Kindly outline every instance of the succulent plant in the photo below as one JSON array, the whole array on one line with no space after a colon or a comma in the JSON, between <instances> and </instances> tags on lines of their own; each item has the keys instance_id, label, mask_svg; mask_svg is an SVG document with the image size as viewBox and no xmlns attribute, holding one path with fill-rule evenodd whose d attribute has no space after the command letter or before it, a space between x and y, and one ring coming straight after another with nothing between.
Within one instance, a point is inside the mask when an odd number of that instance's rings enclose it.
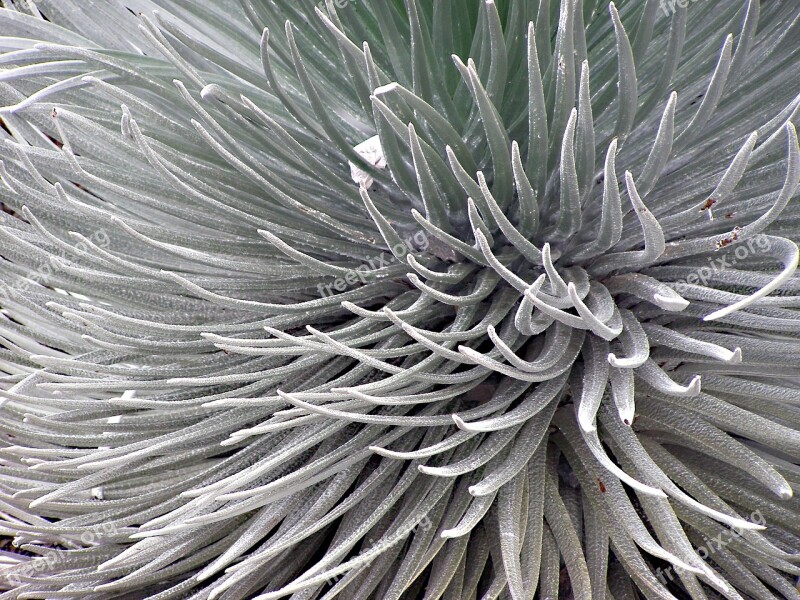
<instances>
[{"instance_id":1,"label":"succulent plant","mask_svg":"<svg viewBox=\"0 0 800 600\"><path fill-rule=\"evenodd\" d=\"M0 307L0 533L17 546L0 552L0 598L385 599L535 599L800 598L792 581L800 572L800 460L800 282L798 266L800 153L794 124L800 112L800 4L791 0L629 0L617 6L594 0L206 0L3 0L0 12L0 178Z\"/></svg>"}]
</instances>

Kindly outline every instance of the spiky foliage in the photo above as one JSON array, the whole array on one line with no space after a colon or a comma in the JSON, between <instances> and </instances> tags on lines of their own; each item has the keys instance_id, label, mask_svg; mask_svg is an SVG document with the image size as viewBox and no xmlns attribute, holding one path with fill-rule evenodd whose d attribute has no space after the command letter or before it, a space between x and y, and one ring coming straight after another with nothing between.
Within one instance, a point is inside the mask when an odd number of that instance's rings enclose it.
<instances>
[{"instance_id":1,"label":"spiky foliage","mask_svg":"<svg viewBox=\"0 0 800 600\"><path fill-rule=\"evenodd\" d=\"M553 598L570 592L575 599L798 598L790 577L799 573L800 441L798 208L792 203L800 176L800 150L792 121L798 119L798 2L729 0L690 2L628 1L617 7L593 0L340 0L315 7L310 0L40 0L6 0L0 15L2 135L2 367L0 529L26 553L3 553L6 598L388 599Z\"/></svg>"}]
</instances>

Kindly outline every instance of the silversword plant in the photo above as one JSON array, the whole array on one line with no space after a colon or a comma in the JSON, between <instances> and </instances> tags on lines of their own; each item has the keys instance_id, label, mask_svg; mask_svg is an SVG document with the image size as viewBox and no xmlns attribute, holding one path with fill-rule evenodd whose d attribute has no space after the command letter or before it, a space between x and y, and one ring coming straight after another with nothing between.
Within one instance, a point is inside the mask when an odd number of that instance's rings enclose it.
<instances>
[{"instance_id":1,"label":"silversword plant","mask_svg":"<svg viewBox=\"0 0 800 600\"><path fill-rule=\"evenodd\" d=\"M800 152L795 125L800 115L800 3L793 0L710 0L678 3L666 16L656 0L371 0L2 0L0 12L0 277L1 289L0 534L12 541L0 553L0 599L494 599L573 598L577 600L800 598L793 584L800 569L800 387L800 280L798 268ZM708 539L730 540L704 554Z\"/></svg>"}]
</instances>

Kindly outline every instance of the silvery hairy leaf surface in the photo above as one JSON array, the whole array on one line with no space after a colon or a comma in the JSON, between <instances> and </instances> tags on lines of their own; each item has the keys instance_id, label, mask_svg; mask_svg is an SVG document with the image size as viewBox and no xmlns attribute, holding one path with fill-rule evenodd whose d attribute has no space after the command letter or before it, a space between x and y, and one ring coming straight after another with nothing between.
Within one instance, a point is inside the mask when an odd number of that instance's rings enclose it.
<instances>
[{"instance_id":1,"label":"silvery hairy leaf surface","mask_svg":"<svg viewBox=\"0 0 800 600\"><path fill-rule=\"evenodd\" d=\"M800 3L792 0L403 0L1 0L0 18L0 599L377 600L381 599L766 600L800 598L800 343L800 191Z\"/></svg>"}]
</instances>

